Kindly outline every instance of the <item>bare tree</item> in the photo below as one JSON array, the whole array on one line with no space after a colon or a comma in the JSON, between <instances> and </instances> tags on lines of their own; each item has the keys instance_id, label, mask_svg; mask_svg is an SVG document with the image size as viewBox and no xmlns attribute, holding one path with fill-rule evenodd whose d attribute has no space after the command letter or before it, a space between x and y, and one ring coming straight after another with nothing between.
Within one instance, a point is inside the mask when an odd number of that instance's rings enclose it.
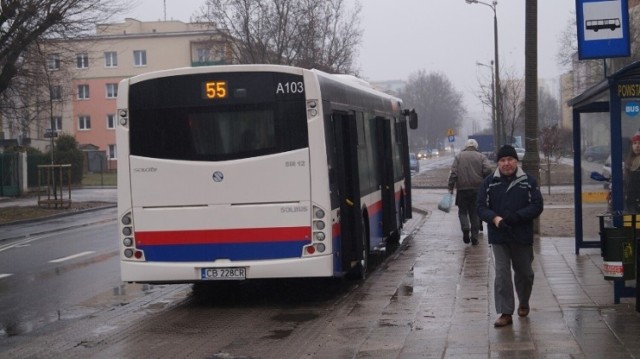
<instances>
[{"instance_id":1,"label":"bare tree","mask_svg":"<svg viewBox=\"0 0 640 359\"><path fill-rule=\"evenodd\" d=\"M234 61L241 63L258 63L281 64L320 69L332 73L353 73L356 50L361 41L362 35L359 16L361 9L360 3L356 1L352 9L348 8L345 0L329 0L325 1L301 0L207 0L198 17L198 21L211 23L222 31L228 34L228 41L233 44L232 48Z\"/></svg>"},{"instance_id":2,"label":"bare tree","mask_svg":"<svg viewBox=\"0 0 640 359\"><path fill-rule=\"evenodd\" d=\"M500 76L501 80L500 87L495 91L500 91L502 110L502 127L505 133L504 134L507 138L507 143L511 143L510 140L516 133L523 133L523 122L524 80L512 70L503 66ZM480 102L484 105L492 107L494 103L494 96L493 79L484 76L479 78L480 88L476 95ZM491 84L486 83L491 80Z\"/></svg>"},{"instance_id":3,"label":"bare tree","mask_svg":"<svg viewBox=\"0 0 640 359\"><path fill-rule=\"evenodd\" d=\"M20 140L25 137L41 137L45 129L52 128L55 114L62 115L63 97L71 95L70 85L71 74L65 70L68 62L75 61L78 49L71 49L69 39L80 39L94 29L96 24L106 21L123 10L126 3L122 0L0 0L0 118L2 119L0 131L8 131L8 137ZM44 48L55 49L55 53L46 53Z\"/></svg>"},{"instance_id":4,"label":"bare tree","mask_svg":"<svg viewBox=\"0 0 640 359\"><path fill-rule=\"evenodd\" d=\"M443 73L426 73L424 69L410 75L406 87L400 92L400 96L405 102L405 106L415 108L417 113L421 114L421 123L418 129L410 133L410 143L415 148L423 148L427 145L436 148L439 140L443 140L446 136L448 129L460 129L466 111L461 105L463 97L462 93L456 90L448 78Z\"/></svg>"},{"instance_id":5,"label":"bare tree","mask_svg":"<svg viewBox=\"0 0 640 359\"><path fill-rule=\"evenodd\" d=\"M545 87L539 87L538 92L538 116L539 126L544 127L548 127L560 124L561 114L560 105L558 100L554 96L553 97Z\"/></svg>"},{"instance_id":6,"label":"bare tree","mask_svg":"<svg viewBox=\"0 0 640 359\"><path fill-rule=\"evenodd\" d=\"M558 64L565 67L573 70L573 95L577 96L588 88L605 79L606 76L632 63L640 60L640 17L640 5L629 9L629 38L631 50L630 56L626 57L604 59L578 60L578 51L576 22L575 17L569 22L559 39L559 48L556 58Z\"/></svg>"},{"instance_id":7,"label":"bare tree","mask_svg":"<svg viewBox=\"0 0 640 359\"><path fill-rule=\"evenodd\" d=\"M47 67L51 65L40 41L36 41L23 55L19 60L20 70L19 75L13 79L10 86L6 88L4 92L0 93L0 114L3 118L3 129L8 132L8 138L39 137L44 133L45 129L52 128L51 122L56 113L62 115L63 96L70 96L73 92L70 88L72 75L64 66L54 72ZM60 51L64 51L60 46L56 46L56 54ZM62 55L59 59L65 59Z\"/></svg>"},{"instance_id":8,"label":"bare tree","mask_svg":"<svg viewBox=\"0 0 640 359\"><path fill-rule=\"evenodd\" d=\"M0 0L0 95L10 86L12 79L20 75L27 62L20 60L25 57L25 51L31 48L37 40L50 39L63 39L80 36L93 29L97 23L101 23L124 9L125 0Z\"/></svg>"},{"instance_id":9,"label":"bare tree","mask_svg":"<svg viewBox=\"0 0 640 359\"><path fill-rule=\"evenodd\" d=\"M572 144L572 131L569 129L563 129L557 124L542 127L540 134L540 141L542 145L542 150L547 162L550 163L552 157L555 157L556 160L567 153L570 153L572 149L571 142Z\"/></svg>"},{"instance_id":10,"label":"bare tree","mask_svg":"<svg viewBox=\"0 0 640 359\"><path fill-rule=\"evenodd\" d=\"M523 128L524 94L524 82L522 78L517 76L513 71L505 70L505 74L502 75L501 86L502 98L503 128L507 137L507 143L511 143L511 138Z\"/></svg>"}]
</instances>

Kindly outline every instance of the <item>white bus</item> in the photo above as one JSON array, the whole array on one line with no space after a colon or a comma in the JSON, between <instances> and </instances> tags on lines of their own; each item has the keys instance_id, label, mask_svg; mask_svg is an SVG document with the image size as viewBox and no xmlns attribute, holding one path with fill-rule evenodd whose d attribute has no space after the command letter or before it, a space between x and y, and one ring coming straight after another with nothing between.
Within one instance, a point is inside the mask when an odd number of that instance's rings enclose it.
<instances>
[{"instance_id":1,"label":"white bus","mask_svg":"<svg viewBox=\"0 0 640 359\"><path fill-rule=\"evenodd\" d=\"M365 276L371 251L397 246L403 222L411 216L411 188L406 127L416 128L416 111L403 110L399 99L373 89L361 81L319 71L276 65L230 65L225 66L182 68L145 74L120 81L118 93L118 124L116 132L118 153L118 211L121 277L126 282L159 283L184 283L214 280L236 280L267 278Z\"/></svg>"}]
</instances>

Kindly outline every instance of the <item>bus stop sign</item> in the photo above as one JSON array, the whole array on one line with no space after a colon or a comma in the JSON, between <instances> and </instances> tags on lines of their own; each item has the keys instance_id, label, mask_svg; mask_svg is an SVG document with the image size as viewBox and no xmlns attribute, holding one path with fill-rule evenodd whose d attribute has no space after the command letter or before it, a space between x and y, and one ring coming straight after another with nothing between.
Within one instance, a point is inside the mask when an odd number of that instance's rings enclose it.
<instances>
[{"instance_id":1,"label":"bus stop sign","mask_svg":"<svg viewBox=\"0 0 640 359\"><path fill-rule=\"evenodd\" d=\"M619 57L625 57L630 56L629 25L628 12L628 0L576 0L576 12L577 18L576 22L578 41L578 54L580 60L591 59Z\"/></svg>"}]
</instances>

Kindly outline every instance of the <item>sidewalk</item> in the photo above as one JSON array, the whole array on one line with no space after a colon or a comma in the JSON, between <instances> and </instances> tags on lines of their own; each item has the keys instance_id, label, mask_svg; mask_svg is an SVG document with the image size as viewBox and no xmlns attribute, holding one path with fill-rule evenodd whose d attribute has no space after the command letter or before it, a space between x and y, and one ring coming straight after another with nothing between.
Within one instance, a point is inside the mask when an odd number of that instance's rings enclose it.
<instances>
[{"instance_id":1,"label":"sidewalk","mask_svg":"<svg viewBox=\"0 0 640 359\"><path fill-rule=\"evenodd\" d=\"M493 328L496 317L493 296L493 263L485 235L481 233L479 246L463 244L455 206L449 214L437 210L437 204L443 193L444 189L413 189L413 206L421 211L429 211L421 225L416 218L409 222L406 230L415 232L410 244L416 258L413 279L413 300L419 300L416 326L422 329L407 337L401 357L476 358L640 358L640 313L635 312L635 298L623 298L621 304L613 304L613 284L604 279L600 269L602 262L599 249L581 249L580 255L574 255L574 237L543 237L536 240L534 265L535 279L529 316L525 318L514 317L514 325L501 328Z\"/></svg>"},{"instance_id":2,"label":"sidewalk","mask_svg":"<svg viewBox=\"0 0 640 359\"><path fill-rule=\"evenodd\" d=\"M117 203L117 189L114 187L87 187L85 188L73 188L71 191L71 200L74 202L82 202L93 201L102 202ZM38 194L29 194L21 197L0 197L0 208L4 207L19 206L38 206ZM65 199L68 197L68 192L62 192Z\"/></svg>"}]
</instances>

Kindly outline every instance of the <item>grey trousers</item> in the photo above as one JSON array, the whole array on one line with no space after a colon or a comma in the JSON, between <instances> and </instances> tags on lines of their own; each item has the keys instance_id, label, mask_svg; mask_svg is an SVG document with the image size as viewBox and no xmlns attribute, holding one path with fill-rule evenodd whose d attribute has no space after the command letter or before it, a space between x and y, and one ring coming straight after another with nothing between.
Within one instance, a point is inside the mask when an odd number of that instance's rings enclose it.
<instances>
[{"instance_id":1,"label":"grey trousers","mask_svg":"<svg viewBox=\"0 0 640 359\"><path fill-rule=\"evenodd\" d=\"M456 194L456 204L458 207L458 215L462 232L463 231L470 230L472 238L478 238L481 223L478 215L476 206L477 198L477 190L459 190Z\"/></svg>"},{"instance_id":2,"label":"grey trousers","mask_svg":"<svg viewBox=\"0 0 640 359\"><path fill-rule=\"evenodd\" d=\"M515 310L514 285L519 302L519 307L529 308L529 300L531 295L534 278L534 274L532 264L534 257L532 245L528 245L509 243L507 244L492 244L495 263L495 275L494 288L495 306L497 314L513 314ZM511 268L513 268L513 283L512 278Z\"/></svg>"}]
</instances>

